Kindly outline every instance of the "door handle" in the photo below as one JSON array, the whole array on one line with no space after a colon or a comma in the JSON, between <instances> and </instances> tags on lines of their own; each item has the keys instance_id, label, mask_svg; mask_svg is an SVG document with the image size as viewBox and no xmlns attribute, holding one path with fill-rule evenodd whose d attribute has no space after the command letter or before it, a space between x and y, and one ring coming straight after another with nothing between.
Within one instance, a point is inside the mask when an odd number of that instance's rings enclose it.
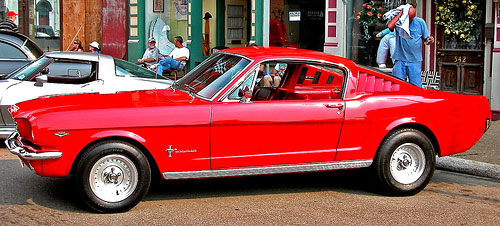
<instances>
[{"instance_id":1,"label":"door handle","mask_svg":"<svg viewBox=\"0 0 500 226\"><path fill-rule=\"evenodd\" d=\"M342 110L344 106L342 103L330 103L325 105L327 106L325 107L330 108L336 108L340 110Z\"/></svg>"}]
</instances>

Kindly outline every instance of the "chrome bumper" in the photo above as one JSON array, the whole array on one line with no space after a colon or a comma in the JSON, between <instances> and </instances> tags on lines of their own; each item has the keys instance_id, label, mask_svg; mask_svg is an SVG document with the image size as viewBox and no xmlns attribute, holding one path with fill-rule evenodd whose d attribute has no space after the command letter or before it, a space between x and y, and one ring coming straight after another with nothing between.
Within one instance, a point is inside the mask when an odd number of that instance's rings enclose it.
<instances>
[{"instance_id":1,"label":"chrome bumper","mask_svg":"<svg viewBox=\"0 0 500 226\"><path fill-rule=\"evenodd\" d=\"M39 153L35 152L24 146L21 140L19 133L17 131L13 133L5 140L5 142L6 146L11 153L18 156L19 157L24 160L29 160L27 161L35 160L56 159L62 157L62 152L47 152Z\"/></svg>"},{"instance_id":2,"label":"chrome bumper","mask_svg":"<svg viewBox=\"0 0 500 226\"><path fill-rule=\"evenodd\" d=\"M16 126L14 125L6 125L4 126L0 126L0 139L7 139L12 133L16 131Z\"/></svg>"}]
</instances>

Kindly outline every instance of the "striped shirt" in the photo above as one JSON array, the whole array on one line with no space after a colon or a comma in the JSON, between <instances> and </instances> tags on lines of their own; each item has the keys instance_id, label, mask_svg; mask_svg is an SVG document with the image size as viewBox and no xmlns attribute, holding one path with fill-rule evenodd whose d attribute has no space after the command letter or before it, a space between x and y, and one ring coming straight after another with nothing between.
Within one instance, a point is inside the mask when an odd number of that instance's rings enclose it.
<instances>
[{"instance_id":1,"label":"striped shirt","mask_svg":"<svg viewBox=\"0 0 500 226\"><path fill-rule=\"evenodd\" d=\"M7 30L15 32L19 32L18 28L16 24L10 20L6 19L8 20L5 20L1 22L0 23L0 30Z\"/></svg>"}]
</instances>

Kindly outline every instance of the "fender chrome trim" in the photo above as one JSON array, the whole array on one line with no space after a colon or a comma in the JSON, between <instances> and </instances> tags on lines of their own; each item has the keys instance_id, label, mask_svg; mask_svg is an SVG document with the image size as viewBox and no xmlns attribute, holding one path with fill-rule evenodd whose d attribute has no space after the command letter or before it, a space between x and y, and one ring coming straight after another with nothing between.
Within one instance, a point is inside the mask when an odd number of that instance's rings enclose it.
<instances>
[{"instance_id":1,"label":"fender chrome trim","mask_svg":"<svg viewBox=\"0 0 500 226\"><path fill-rule=\"evenodd\" d=\"M372 164L373 160L352 160L354 161L331 162L327 162L307 164L288 165L256 167L252 168L237 168L218 170L187 171L183 172L166 172L162 173L165 180L177 179L204 178L231 177L237 176L258 175L277 174L290 173L303 172L326 171L345 169L350 169L368 167Z\"/></svg>"}]
</instances>

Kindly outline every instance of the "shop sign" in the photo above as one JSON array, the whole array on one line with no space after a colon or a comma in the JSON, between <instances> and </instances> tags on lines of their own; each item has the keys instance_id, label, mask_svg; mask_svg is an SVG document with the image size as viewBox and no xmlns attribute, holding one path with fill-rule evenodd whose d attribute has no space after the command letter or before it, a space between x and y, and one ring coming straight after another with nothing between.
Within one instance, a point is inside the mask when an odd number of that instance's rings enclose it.
<instances>
[{"instance_id":1,"label":"shop sign","mask_svg":"<svg viewBox=\"0 0 500 226\"><path fill-rule=\"evenodd\" d=\"M292 22L300 21L301 16L301 12L299 11L290 11L289 14L289 21Z\"/></svg>"}]
</instances>

